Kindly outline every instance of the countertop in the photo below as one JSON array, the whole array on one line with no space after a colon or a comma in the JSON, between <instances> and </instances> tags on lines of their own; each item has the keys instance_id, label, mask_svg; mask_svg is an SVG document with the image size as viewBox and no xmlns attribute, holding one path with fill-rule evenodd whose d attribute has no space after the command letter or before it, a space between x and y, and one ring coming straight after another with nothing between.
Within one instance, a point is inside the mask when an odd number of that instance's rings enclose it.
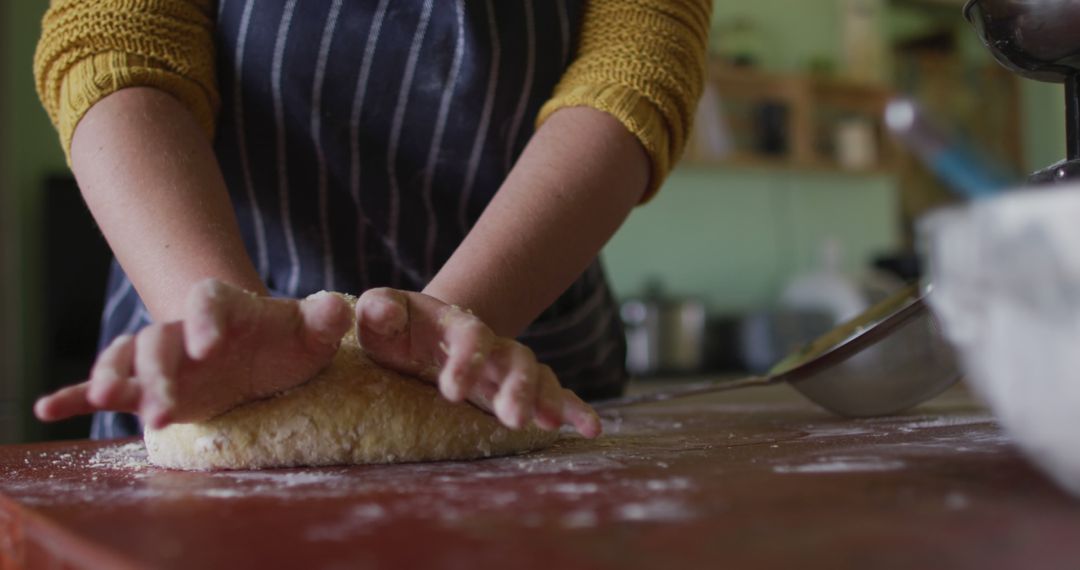
<instances>
[{"instance_id":1,"label":"countertop","mask_svg":"<svg viewBox=\"0 0 1080 570\"><path fill-rule=\"evenodd\" d=\"M716 568L1059 568L1080 566L1080 502L1062 492L1026 462L988 413L962 390L954 390L902 416L847 421L818 410L784 385L627 409L605 418L605 437L590 442L567 434L551 449L535 454L470 462L208 473L171 472L147 466L140 441L103 442L77 441L0 447L0 567L321 568Z\"/></svg>"}]
</instances>

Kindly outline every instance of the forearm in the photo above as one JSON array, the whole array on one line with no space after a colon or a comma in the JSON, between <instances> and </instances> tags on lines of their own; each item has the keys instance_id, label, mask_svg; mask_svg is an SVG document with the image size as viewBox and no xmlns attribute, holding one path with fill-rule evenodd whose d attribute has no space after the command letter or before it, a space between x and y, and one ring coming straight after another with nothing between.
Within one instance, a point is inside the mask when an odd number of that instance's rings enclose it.
<instances>
[{"instance_id":1,"label":"forearm","mask_svg":"<svg viewBox=\"0 0 1080 570\"><path fill-rule=\"evenodd\" d=\"M471 309L499 335L514 337L561 294L590 264L644 194L649 180L649 160L639 142L621 123L605 113L586 107L571 107L555 112L533 137L513 169L470 233L424 291L435 298Z\"/></svg>"},{"instance_id":2,"label":"forearm","mask_svg":"<svg viewBox=\"0 0 1080 570\"><path fill-rule=\"evenodd\" d=\"M171 320L181 317L190 286L211 276L241 288L262 293L266 290L246 253L228 194L210 143L192 115L178 100L153 88L129 88L105 97L88 111L76 128L71 147L72 167L85 200L109 244L155 320Z\"/></svg>"}]
</instances>

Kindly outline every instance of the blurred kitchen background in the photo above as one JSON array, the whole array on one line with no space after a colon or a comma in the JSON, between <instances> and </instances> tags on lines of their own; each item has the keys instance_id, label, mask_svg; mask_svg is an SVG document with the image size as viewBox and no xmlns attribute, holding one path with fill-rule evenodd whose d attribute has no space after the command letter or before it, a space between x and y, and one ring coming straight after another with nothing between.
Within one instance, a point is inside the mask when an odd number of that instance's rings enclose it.
<instances>
[{"instance_id":1,"label":"blurred kitchen background","mask_svg":"<svg viewBox=\"0 0 1080 570\"><path fill-rule=\"evenodd\" d=\"M917 275L911 223L921 212L949 200L943 189L882 132L882 107L894 93L909 93L1000 164L1017 173L1034 170L1064 157L1065 130L1061 87L1016 79L992 62L960 14L962 0L716 0L708 84L688 154L654 201L636 211L603 253L629 328L631 365L640 376L655 379L736 373L767 368L793 345L824 330ZM68 174L56 137L32 90L31 61L46 0L2 0L0 12L0 276L0 443L58 437L85 437L85 420L44 427L30 417L32 399L45 391L80 379L92 358L103 286L104 244L89 219Z\"/></svg>"}]
</instances>

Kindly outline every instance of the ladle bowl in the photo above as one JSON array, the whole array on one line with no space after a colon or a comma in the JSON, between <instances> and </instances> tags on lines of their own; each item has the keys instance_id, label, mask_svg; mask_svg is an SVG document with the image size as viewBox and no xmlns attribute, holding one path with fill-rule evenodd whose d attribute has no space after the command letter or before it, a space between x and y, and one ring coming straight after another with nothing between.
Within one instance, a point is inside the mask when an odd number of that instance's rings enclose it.
<instances>
[{"instance_id":1,"label":"ladle bowl","mask_svg":"<svg viewBox=\"0 0 1080 570\"><path fill-rule=\"evenodd\" d=\"M1017 74L1035 80L1060 83L1080 69L1080 5L1073 0L969 0L963 8L964 16L976 29L983 42L998 61Z\"/></svg>"},{"instance_id":2,"label":"ladle bowl","mask_svg":"<svg viewBox=\"0 0 1080 570\"><path fill-rule=\"evenodd\" d=\"M702 394L787 383L813 402L838 415L849 417L872 417L899 413L934 397L956 383L961 375L953 353L927 306L928 291L924 292L913 284L875 305L857 317L837 327L777 364L768 375L693 384L672 390L632 395L596 403L596 410L605 410Z\"/></svg>"}]
</instances>

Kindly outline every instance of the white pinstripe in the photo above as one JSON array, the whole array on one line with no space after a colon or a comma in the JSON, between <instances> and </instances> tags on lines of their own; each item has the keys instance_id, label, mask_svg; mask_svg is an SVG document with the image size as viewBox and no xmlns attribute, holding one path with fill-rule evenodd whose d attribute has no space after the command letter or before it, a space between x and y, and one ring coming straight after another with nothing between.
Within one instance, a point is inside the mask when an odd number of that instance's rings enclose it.
<instances>
[{"instance_id":1,"label":"white pinstripe","mask_svg":"<svg viewBox=\"0 0 1080 570\"><path fill-rule=\"evenodd\" d=\"M524 82L508 136L504 162L505 170L509 171L512 165L514 151L517 137L521 127L528 101L530 98L535 70L535 57L536 57L534 12L532 0L525 0L525 12L527 43L527 64Z\"/></svg>"},{"instance_id":2,"label":"white pinstripe","mask_svg":"<svg viewBox=\"0 0 1080 570\"><path fill-rule=\"evenodd\" d=\"M380 0L369 28L368 37L363 53L361 67L356 86L350 117L350 192L356 208L357 224L357 249L363 256L365 228L368 222L361 209L360 192L361 167L360 154L360 122L371 68L384 17L390 0ZM367 266L363 259L359 259L358 264L360 285L362 290L370 288L370 281L367 270Z\"/></svg>"},{"instance_id":3,"label":"white pinstripe","mask_svg":"<svg viewBox=\"0 0 1080 570\"><path fill-rule=\"evenodd\" d=\"M557 10L559 19L561 43L562 64L565 68L568 62L570 39L568 10L566 0L557 0Z\"/></svg>"},{"instance_id":4,"label":"white pinstripe","mask_svg":"<svg viewBox=\"0 0 1080 570\"><path fill-rule=\"evenodd\" d=\"M284 52L290 27L297 0L288 0L285 6L275 42L271 73L273 107L275 116L279 197L284 236L291 266L285 292L287 296L294 297L298 290L301 268L292 226L288 179L285 123L281 84Z\"/></svg>"},{"instance_id":5,"label":"white pinstripe","mask_svg":"<svg viewBox=\"0 0 1080 570\"><path fill-rule=\"evenodd\" d=\"M217 16L218 20L220 20L225 8L226 0L219 0L217 8Z\"/></svg>"},{"instance_id":6,"label":"white pinstripe","mask_svg":"<svg viewBox=\"0 0 1080 570\"><path fill-rule=\"evenodd\" d=\"M425 167L423 185L423 199L429 222L427 233L425 260L425 275L429 280L434 274L434 254L438 232L438 223L432 199L432 185L451 101L463 58L464 46L464 0L456 0L455 5L457 20L457 35L448 83L442 94L434 132Z\"/></svg>"},{"instance_id":7,"label":"white pinstripe","mask_svg":"<svg viewBox=\"0 0 1080 570\"><path fill-rule=\"evenodd\" d=\"M255 227L256 251L256 263L259 274L265 281L269 272L269 265L265 227L254 189L246 143L242 97L242 77L244 53L254 0L246 0L242 14L235 53L233 74L234 84L234 109L237 145L247 198L250 205Z\"/></svg>"},{"instance_id":8,"label":"white pinstripe","mask_svg":"<svg viewBox=\"0 0 1080 570\"><path fill-rule=\"evenodd\" d=\"M122 334L134 334L140 322L145 320L149 324L152 320L149 314L141 302L138 302L135 307L131 315L122 330Z\"/></svg>"},{"instance_id":9,"label":"white pinstripe","mask_svg":"<svg viewBox=\"0 0 1080 570\"><path fill-rule=\"evenodd\" d=\"M110 296L105 305L103 313L102 322L109 322L113 314L126 297L128 293L132 288L132 282L125 276L124 276L122 285Z\"/></svg>"},{"instance_id":10,"label":"white pinstripe","mask_svg":"<svg viewBox=\"0 0 1080 570\"><path fill-rule=\"evenodd\" d=\"M501 45L494 13L494 5L492 0L487 0L488 26L491 42L491 64L485 98L477 131L470 154L466 175L461 193L458 215L461 234L466 235L470 228L467 217L468 207L474 184L492 113L494 100L498 82L501 53Z\"/></svg>"},{"instance_id":11,"label":"white pinstripe","mask_svg":"<svg viewBox=\"0 0 1080 570\"><path fill-rule=\"evenodd\" d=\"M326 157L321 137L321 102L329 51L343 0L333 0L323 32L318 55L312 96L311 133L317 159L318 177L318 195L320 226L323 244L323 264L324 274L322 287L327 290L336 290L334 279L334 259L329 225L328 202L328 177Z\"/></svg>"},{"instance_id":12,"label":"white pinstripe","mask_svg":"<svg viewBox=\"0 0 1080 570\"><path fill-rule=\"evenodd\" d=\"M400 187L397 176L396 162L406 110L420 52L432 10L433 0L426 0L413 38L395 108L387 153L387 167L390 190L389 216L387 234L384 238L393 260L391 286L398 287L402 266L398 249L398 238L400 210Z\"/></svg>"}]
</instances>

